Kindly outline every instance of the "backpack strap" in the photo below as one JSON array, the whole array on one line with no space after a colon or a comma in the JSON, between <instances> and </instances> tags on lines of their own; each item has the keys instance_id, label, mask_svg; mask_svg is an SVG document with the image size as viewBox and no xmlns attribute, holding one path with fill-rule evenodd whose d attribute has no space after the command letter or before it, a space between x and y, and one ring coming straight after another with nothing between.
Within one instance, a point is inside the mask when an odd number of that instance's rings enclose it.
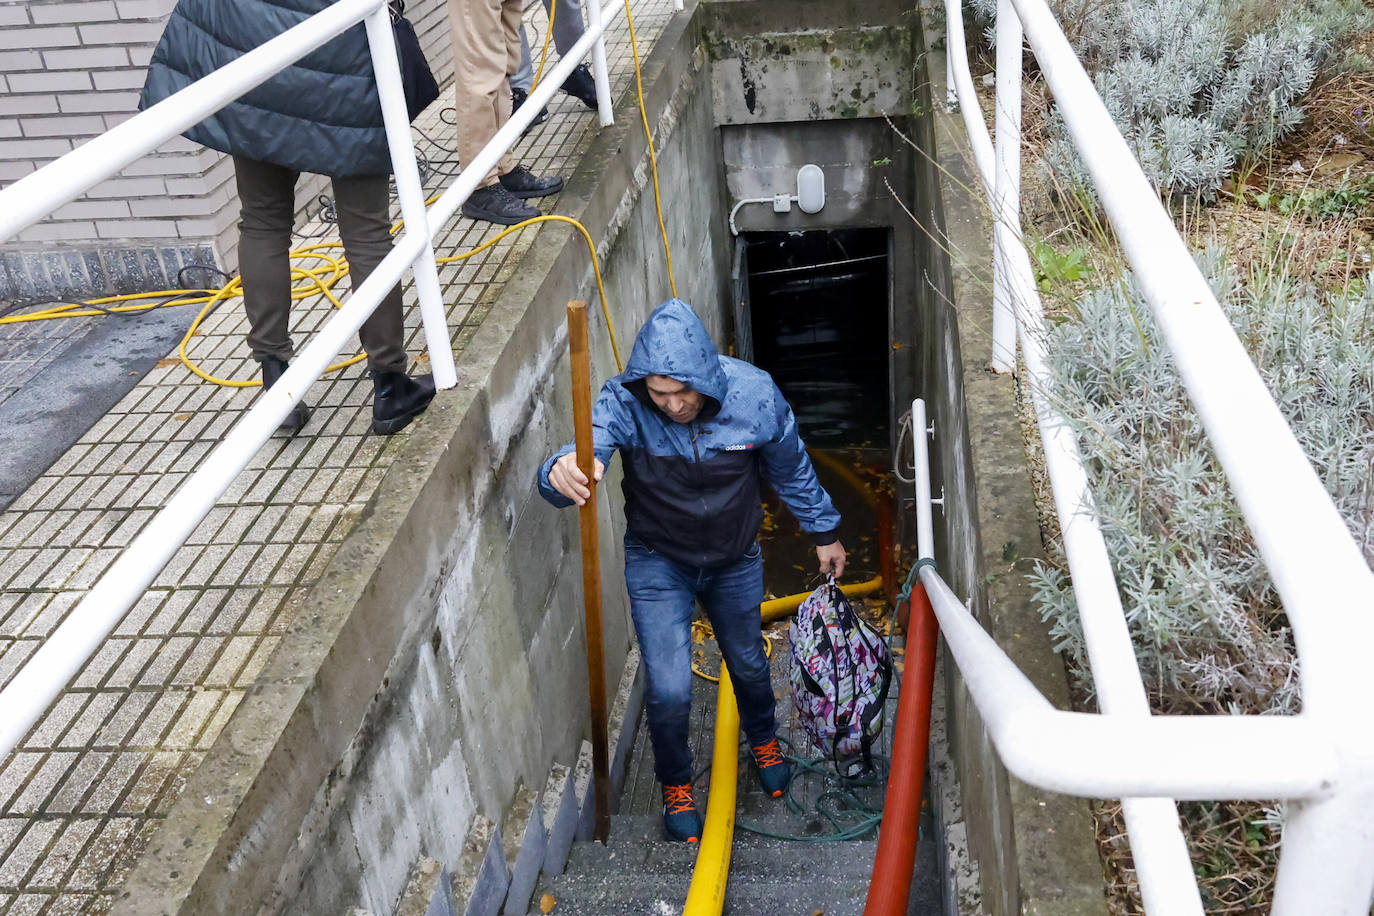
<instances>
[{"instance_id":1,"label":"backpack strap","mask_svg":"<svg viewBox=\"0 0 1374 916\"><path fill-rule=\"evenodd\" d=\"M845 651L849 652L848 632L857 631L866 648L872 649L863 633L863 623L842 592L835 584L832 576L830 580L831 596L836 608L835 617L843 639ZM860 719L850 719L851 725L859 729L861 751L863 755L863 766L856 772L841 763L838 753L838 721L835 730L836 738L832 740L832 761L838 774L845 778L853 778L872 771L871 741L866 733L870 716L866 715ZM859 701L858 664L850 654L851 701L847 711L851 717ZM838 720L838 686L837 682L837 716ZM838 670L836 665L836 679L838 682Z\"/></svg>"},{"instance_id":2,"label":"backpack strap","mask_svg":"<svg viewBox=\"0 0 1374 916\"><path fill-rule=\"evenodd\" d=\"M873 770L871 747L873 740L869 733L868 727L875 717L882 714L890 688L893 671L892 658L884 640L874 632L877 642L884 650L881 656L875 649L875 644L868 639L867 631L871 628L855 614L855 630L864 646L878 663L881 674L881 685L874 703L868 706L860 724L860 745L864 763L864 772Z\"/></svg>"}]
</instances>

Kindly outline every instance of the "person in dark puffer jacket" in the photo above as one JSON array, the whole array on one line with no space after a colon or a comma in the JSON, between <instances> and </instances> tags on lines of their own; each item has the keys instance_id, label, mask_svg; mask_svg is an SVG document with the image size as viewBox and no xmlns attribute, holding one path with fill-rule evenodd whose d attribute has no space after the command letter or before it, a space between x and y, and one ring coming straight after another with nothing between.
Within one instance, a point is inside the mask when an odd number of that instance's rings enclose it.
<instances>
[{"instance_id":1,"label":"person in dark puffer jacket","mask_svg":"<svg viewBox=\"0 0 1374 916\"><path fill-rule=\"evenodd\" d=\"M239 256L251 354L262 366L264 386L272 386L285 371L293 352L289 329L291 274L289 254L294 216L294 189L302 171L331 176L339 227L355 290L391 250L388 185L391 163L364 25L358 24L184 132L187 139L232 156L241 211ZM139 106L149 108L329 6L332 0L179 0L154 51ZM432 376L408 377L400 286L391 290L359 331L374 382L373 432L386 435L400 430L427 407L435 392ZM310 415L309 406L299 402L280 428L291 435L301 429Z\"/></svg>"},{"instance_id":2,"label":"person in dark puffer jacket","mask_svg":"<svg viewBox=\"0 0 1374 916\"><path fill-rule=\"evenodd\" d=\"M696 313L684 301L672 298L656 308L638 334L625 371L605 383L592 411L596 479L617 450L621 453L626 517L625 574L633 621L646 671L646 717L664 802L664 834L672 840L699 840L703 823L692 798L692 758L688 742L691 693L691 622L698 599L705 608L735 688L741 721L765 793L780 798L791 774L776 737L775 704L761 631L762 565L757 535L763 518L761 485L766 480L813 538L822 573L842 574L846 555L836 533L841 517L819 481L798 432L792 410L769 374L753 365L720 354ZM570 442L542 464L537 481L541 495L556 507L584 504L590 493Z\"/></svg>"}]
</instances>

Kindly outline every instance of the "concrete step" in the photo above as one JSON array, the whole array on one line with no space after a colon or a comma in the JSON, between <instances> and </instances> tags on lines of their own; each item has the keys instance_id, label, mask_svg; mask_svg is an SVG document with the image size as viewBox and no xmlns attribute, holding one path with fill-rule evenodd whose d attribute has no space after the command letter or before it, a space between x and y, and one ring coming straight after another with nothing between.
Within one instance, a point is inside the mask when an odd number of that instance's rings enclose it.
<instances>
[{"instance_id":1,"label":"concrete step","mask_svg":"<svg viewBox=\"0 0 1374 916\"><path fill-rule=\"evenodd\" d=\"M735 846L753 846L763 842L789 842L775 837L767 837L741 828L741 824L779 835L801 837L824 835L833 831L831 825L814 816L795 815L778 806L770 814L737 814L734 841ZM613 816L608 846L637 846L647 843L664 842L661 814L633 814ZM854 842L865 842L875 840L875 832Z\"/></svg>"},{"instance_id":2,"label":"concrete step","mask_svg":"<svg viewBox=\"0 0 1374 916\"><path fill-rule=\"evenodd\" d=\"M690 883L690 874L670 877L637 875L630 873L617 876L561 876L542 886L536 894L532 913L538 913L540 897L546 893L553 898L553 916L674 916L682 910ZM726 888L724 912L727 916L810 916L820 910L825 916L861 916L868 889L867 877L859 881L841 879L810 873L803 884L794 873L789 880L750 881L731 875Z\"/></svg>"},{"instance_id":3,"label":"concrete step","mask_svg":"<svg viewBox=\"0 0 1374 916\"><path fill-rule=\"evenodd\" d=\"M869 887L867 877L858 882L820 878L811 875L803 882L796 880L783 884L769 882L756 884L731 880L727 885L723 916L812 916L819 911L824 916L862 916Z\"/></svg>"},{"instance_id":4,"label":"concrete step","mask_svg":"<svg viewBox=\"0 0 1374 916\"><path fill-rule=\"evenodd\" d=\"M876 841L845 843L800 843L756 840L750 843L737 842L733 845L729 876L756 879L790 879L801 873L868 880L876 850ZM634 873L647 876L679 873L694 866L697 850L687 844L660 842L631 847L603 847L598 844L582 844L575 848L567 870L568 874L598 875Z\"/></svg>"},{"instance_id":5,"label":"concrete step","mask_svg":"<svg viewBox=\"0 0 1374 916\"><path fill-rule=\"evenodd\" d=\"M600 876L566 875L542 879L532 901L532 912L540 912L540 900L547 894L555 902L551 912L557 916L673 916L681 913L690 882L690 866L679 875L641 876L628 872L619 876Z\"/></svg>"}]
</instances>

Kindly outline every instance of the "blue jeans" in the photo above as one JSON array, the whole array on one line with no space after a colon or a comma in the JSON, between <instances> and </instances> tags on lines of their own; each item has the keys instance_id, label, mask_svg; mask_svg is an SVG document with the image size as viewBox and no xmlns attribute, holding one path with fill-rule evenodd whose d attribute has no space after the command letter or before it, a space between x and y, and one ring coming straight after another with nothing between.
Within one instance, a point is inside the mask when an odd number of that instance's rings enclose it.
<instances>
[{"instance_id":1,"label":"blue jeans","mask_svg":"<svg viewBox=\"0 0 1374 916\"><path fill-rule=\"evenodd\" d=\"M733 682L743 730L751 745L763 744L775 736L775 701L761 631L760 603L763 596L762 562L758 543L735 563L712 567L691 567L667 559L629 534L625 535L626 579L633 619L646 672L646 717L654 752L656 779L668 786L692 782L692 758L688 742L692 680L691 663L691 625L697 600L703 604Z\"/></svg>"}]
</instances>

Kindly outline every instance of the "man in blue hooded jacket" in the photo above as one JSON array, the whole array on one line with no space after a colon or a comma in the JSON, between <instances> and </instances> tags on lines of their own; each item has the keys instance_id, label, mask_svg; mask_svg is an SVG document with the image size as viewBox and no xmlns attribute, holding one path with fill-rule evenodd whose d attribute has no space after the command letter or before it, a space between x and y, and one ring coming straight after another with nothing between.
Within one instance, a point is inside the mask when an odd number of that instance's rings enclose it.
<instances>
[{"instance_id":1,"label":"man in blue hooded jacket","mask_svg":"<svg viewBox=\"0 0 1374 916\"><path fill-rule=\"evenodd\" d=\"M761 634L762 567L757 534L763 517L761 483L767 480L815 541L822 573L842 574L846 555L836 535L840 517L816 476L798 432L792 410L767 372L719 353L695 311L684 301L672 298L656 308L638 334L626 370L606 382L593 409L595 476L599 481L613 452L621 451L624 471L626 580L633 620L647 673L646 710L657 778L663 785L665 835L676 840L698 841L703 823L692 798L692 759L688 743L691 688L691 622L697 600L704 606L735 688L742 726L752 750L762 788L775 798L784 792L791 771L777 744L773 689ZM570 442L543 464L538 475L540 493L554 506L582 505L591 494Z\"/></svg>"}]
</instances>

